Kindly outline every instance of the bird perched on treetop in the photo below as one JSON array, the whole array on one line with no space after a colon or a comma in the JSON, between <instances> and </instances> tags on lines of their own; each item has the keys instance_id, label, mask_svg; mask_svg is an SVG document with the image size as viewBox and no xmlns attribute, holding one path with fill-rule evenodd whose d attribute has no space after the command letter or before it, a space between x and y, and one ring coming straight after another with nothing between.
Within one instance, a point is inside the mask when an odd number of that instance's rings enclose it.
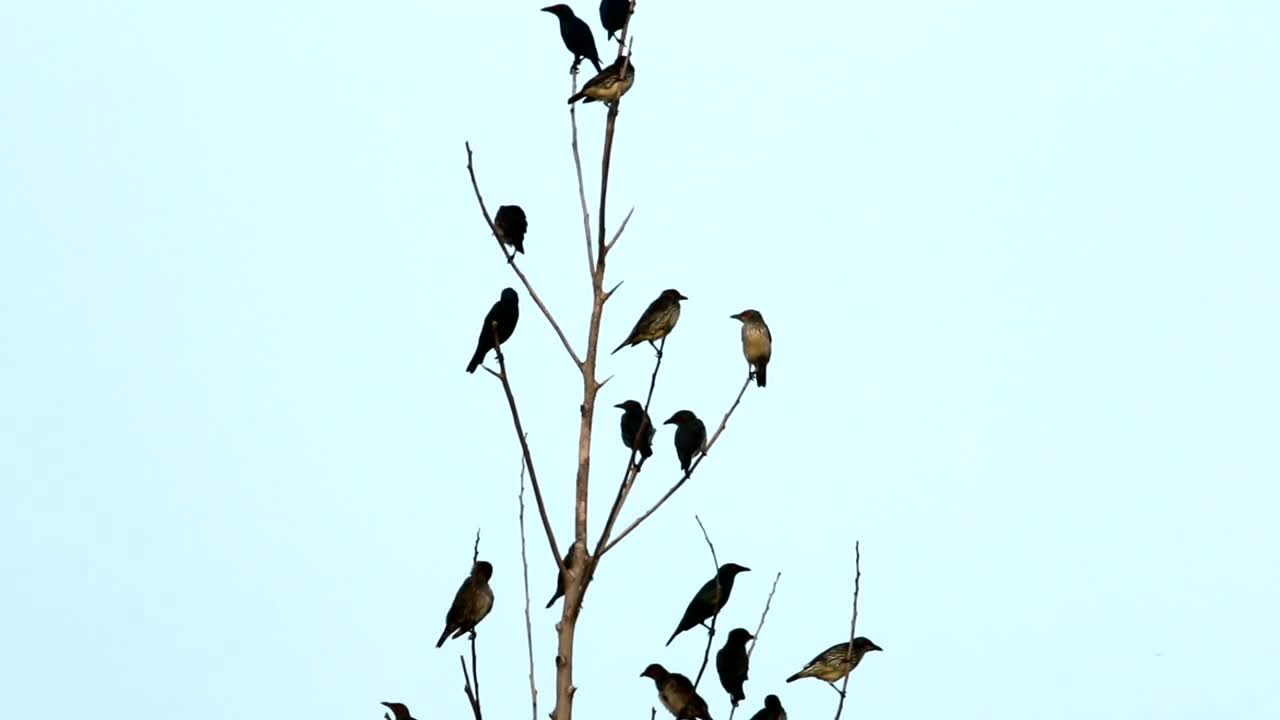
<instances>
[{"instance_id":1,"label":"bird perched on treetop","mask_svg":"<svg viewBox=\"0 0 1280 720\"><path fill-rule=\"evenodd\" d=\"M707 433L704 423L690 410L680 410L663 424L675 424L677 427L674 438L675 447L683 471L688 472L691 466L694 454L700 452L705 452Z\"/></svg>"},{"instance_id":2,"label":"bird perched on treetop","mask_svg":"<svg viewBox=\"0 0 1280 720\"><path fill-rule=\"evenodd\" d=\"M517 205L505 205L499 207L494 217L494 223L496 235L501 242L511 245L517 252L524 253L523 242L528 227L526 215L521 207Z\"/></svg>"},{"instance_id":3,"label":"bird perched on treetop","mask_svg":"<svg viewBox=\"0 0 1280 720\"><path fill-rule=\"evenodd\" d=\"M649 665L639 676L652 678L655 682L662 705L679 720L712 720L706 702L697 693L693 685L687 677L681 674L668 672L662 665L654 663Z\"/></svg>"},{"instance_id":4,"label":"bird perched on treetop","mask_svg":"<svg viewBox=\"0 0 1280 720\"><path fill-rule=\"evenodd\" d=\"M568 104L572 104L578 100L583 99L585 103L600 101L610 105L614 103L632 87L635 77L635 66L628 56L620 57L586 82L580 90L569 97Z\"/></svg>"},{"instance_id":5,"label":"bird perched on treetop","mask_svg":"<svg viewBox=\"0 0 1280 720\"><path fill-rule=\"evenodd\" d=\"M732 705L736 707L741 700L745 699L743 684L748 678L749 662L746 645L753 637L745 628L735 628L729 633L725 646L716 653L716 670L722 685L731 698Z\"/></svg>"},{"instance_id":6,"label":"bird perched on treetop","mask_svg":"<svg viewBox=\"0 0 1280 720\"><path fill-rule=\"evenodd\" d=\"M592 32L586 22L577 17L569 6L564 4L557 4L540 9L553 14L559 19L560 32L566 48L575 56L570 72L576 73L578 66L583 58L590 60L598 73L602 69L600 64L599 57Z\"/></svg>"},{"instance_id":7,"label":"bird perched on treetop","mask_svg":"<svg viewBox=\"0 0 1280 720\"><path fill-rule=\"evenodd\" d=\"M651 443L655 435L656 431L651 419L639 402L634 400L628 400L613 407L624 410L620 425L623 444L628 448L636 450L641 457L637 464L638 470L646 459L652 455ZM645 428L642 435L641 427Z\"/></svg>"},{"instance_id":8,"label":"bird perched on treetop","mask_svg":"<svg viewBox=\"0 0 1280 720\"><path fill-rule=\"evenodd\" d=\"M764 387L766 383L766 368L771 356L771 333L761 314L757 310L749 309L729 317L738 319L742 322L741 335L744 355L747 361L754 369L753 373L759 387Z\"/></svg>"},{"instance_id":9,"label":"bird perched on treetop","mask_svg":"<svg viewBox=\"0 0 1280 720\"><path fill-rule=\"evenodd\" d=\"M564 595L564 585L565 581L563 572L558 570L556 589L552 597L544 607L551 608L555 601ZM574 567L576 552L578 545L575 539L568 549L566 554L563 558L566 569L571 569Z\"/></svg>"},{"instance_id":10,"label":"bird perched on treetop","mask_svg":"<svg viewBox=\"0 0 1280 720\"><path fill-rule=\"evenodd\" d=\"M775 695L769 694L765 699L764 708L752 716L749 720L787 720L787 715L781 704L780 699Z\"/></svg>"},{"instance_id":11,"label":"bird perched on treetop","mask_svg":"<svg viewBox=\"0 0 1280 720\"><path fill-rule=\"evenodd\" d=\"M477 561L473 566L471 573L458 589L447 615L445 628L438 641L436 647L441 647L452 632L452 638L457 638L468 632L474 633L475 626L491 611L494 601L494 595L489 585L494 568L488 561Z\"/></svg>"},{"instance_id":12,"label":"bird perched on treetop","mask_svg":"<svg viewBox=\"0 0 1280 720\"><path fill-rule=\"evenodd\" d=\"M855 637L852 643L842 642L832 646L816 656L800 671L786 679L787 684L804 677L815 677L823 680L835 687L834 683L850 673L858 665L865 654L872 651L879 651L883 649L865 637ZM852 651L848 650L852 645Z\"/></svg>"},{"instance_id":13,"label":"bird perched on treetop","mask_svg":"<svg viewBox=\"0 0 1280 720\"><path fill-rule=\"evenodd\" d=\"M749 568L732 563L727 563L720 566L715 577L705 583L689 603L678 626L667 642L668 647L677 635L698 625L702 624L720 611L728 601L737 574L749 571Z\"/></svg>"},{"instance_id":14,"label":"bird perched on treetop","mask_svg":"<svg viewBox=\"0 0 1280 720\"><path fill-rule=\"evenodd\" d=\"M602 0L599 7L599 14L602 25L608 34L608 39L614 39L614 33L620 33L624 27L631 12L631 0ZM616 39L620 41L622 37Z\"/></svg>"},{"instance_id":15,"label":"bird perched on treetop","mask_svg":"<svg viewBox=\"0 0 1280 720\"><path fill-rule=\"evenodd\" d=\"M495 323L499 342L505 344L511 336L517 324L519 313L517 292L511 288L504 288L499 299L492 307L486 316L480 332L475 352L466 369L467 373L473 373L482 362L488 351L494 349L494 327Z\"/></svg>"},{"instance_id":16,"label":"bird perched on treetop","mask_svg":"<svg viewBox=\"0 0 1280 720\"><path fill-rule=\"evenodd\" d=\"M415 720L411 715L409 710L405 704L393 702L384 702L382 704L390 709L395 719L396 720Z\"/></svg>"},{"instance_id":17,"label":"bird perched on treetop","mask_svg":"<svg viewBox=\"0 0 1280 720\"><path fill-rule=\"evenodd\" d=\"M673 330L680 316L680 301L689 299L676 290L667 289L651 303L641 316L626 339L610 354L614 354L628 345L633 346L646 341L657 350L655 341L664 338Z\"/></svg>"}]
</instances>

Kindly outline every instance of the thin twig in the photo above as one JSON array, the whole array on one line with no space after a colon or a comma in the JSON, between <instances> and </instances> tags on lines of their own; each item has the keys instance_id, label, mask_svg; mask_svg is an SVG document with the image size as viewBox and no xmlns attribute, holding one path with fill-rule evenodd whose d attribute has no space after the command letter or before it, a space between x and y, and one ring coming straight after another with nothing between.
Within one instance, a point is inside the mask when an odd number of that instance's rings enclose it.
<instances>
[{"instance_id":1,"label":"thin twig","mask_svg":"<svg viewBox=\"0 0 1280 720\"><path fill-rule=\"evenodd\" d=\"M715 549L705 527L699 517L695 514L695 519L701 529L712 556L714 568L714 579L716 583L716 591L715 598L717 606L723 606L721 595L723 591L721 586L719 572L720 565L717 558ZM694 688L696 689L703 675L707 665L711 648L715 634L716 622L720 608L716 607L711 618L711 624L708 629L708 635L706 647L700 668L694 683Z\"/></svg>"},{"instance_id":2,"label":"thin twig","mask_svg":"<svg viewBox=\"0 0 1280 720\"><path fill-rule=\"evenodd\" d=\"M529 580L529 570L527 558L527 545L524 520L525 514L524 494L525 490L525 478L526 470L522 455L521 462L519 502L519 522L525 607L526 634L529 669L529 682L531 697L531 720L538 720L537 705L537 695L533 649L531 613L531 602Z\"/></svg>"},{"instance_id":3,"label":"thin twig","mask_svg":"<svg viewBox=\"0 0 1280 720\"><path fill-rule=\"evenodd\" d=\"M478 526L476 534L473 551L473 567L478 561L478 549L480 541L480 537L481 531Z\"/></svg>"},{"instance_id":4,"label":"thin twig","mask_svg":"<svg viewBox=\"0 0 1280 720\"><path fill-rule=\"evenodd\" d=\"M583 220L584 233L586 242L589 275L595 277L597 270L590 225L590 213L587 203L584 178L578 140L578 130L576 120L576 103L570 103L569 108L571 123L571 146L575 168ZM577 92L576 74L571 74L571 96Z\"/></svg>"},{"instance_id":5,"label":"thin twig","mask_svg":"<svg viewBox=\"0 0 1280 720\"><path fill-rule=\"evenodd\" d=\"M756 644L770 608L772 599L776 590L777 585L780 579L781 573L777 572L773 584L767 598L766 603L756 630L753 634L753 637L747 651L747 657L749 661Z\"/></svg>"},{"instance_id":6,"label":"thin twig","mask_svg":"<svg viewBox=\"0 0 1280 720\"><path fill-rule=\"evenodd\" d=\"M620 238L628 223L635 209L633 205L624 219L624 220L614 234L611 240L605 246L606 251L611 251L614 246ZM612 291L608 294L611 295Z\"/></svg>"},{"instance_id":7,"label":"thin twig","mask_svg":"<svg viewBox=\"0 0 1280 720\"><path fill-rule=\"evenodd\" d=\"M860 542L855 541L855 587L853 597L849 644L846 650L846 663L851 661L853 653L853 642L856 636L856 626L860 585ZM840 691L840 698L834 720L840 720L845 700L849 678L852 673L845 674Z\"/></svg>"},{"instance_id":8,"label":"thin twig","mask_svg":"<svg viewBox=\"0 0 1280 720\"><path fill-rule=\"evenodd\" d=\"M476 690L473 690L472 682L466 664L464 656L460 655L459 658L464 676L464 693L465 693L474 716L475 720L482 720L479 698ZM473 635L472 639L473 653L474 655L474 644L475 640Z\"/></svg>"}]
</instances>

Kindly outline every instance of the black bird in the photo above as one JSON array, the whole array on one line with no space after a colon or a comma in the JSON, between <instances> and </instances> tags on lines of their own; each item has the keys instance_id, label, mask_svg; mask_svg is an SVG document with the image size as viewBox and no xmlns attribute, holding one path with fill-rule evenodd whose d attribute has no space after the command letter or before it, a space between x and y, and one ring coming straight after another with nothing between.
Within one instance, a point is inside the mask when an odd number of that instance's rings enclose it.
<instances>
[{"instance_id":1,"label":"black bird","mask_svg":"<svg viewBox=\"0 0 1280 720\"><path fill-rule=\"evenodd\" d=\"M564 583L565 581L563 573L558 570L557 575L557 581L555 593L545 606L547 609L551 608L555 601L564 596ZM566 568L571 569L574 567L576 552L578 546L576 541L568 548L567 553L563 558Z\"/></svg>"},{"instance_id":2,"label":"black bird","mask_svg":"<svg viewBox=\"0 0 1280 720\"><path fill-rule=\"evenodd\" d=\"M615 353L628 345L633 346L646 341L657 350L654 341L664 338L673 330L680 316L680 301L689 299L676 290L667 289L647 307L626 339L611 354Z\"/></svg>"},{"instance_id":3,"label":"black bird","mask_svg":"<svg viewBox=\"0 0 1280 720\"><path fill-rule=\"evenodd\" d=\"M396 720L415 720L411 715L407 706L401 703L383 701L382 704L390 709L395 719Z\"/></svg>"},{"instance_id":4,"label":"black bird","mask_svg":"<svg viewBox=\"0 0 1280 720\"><path fill-rule=\"evenodd\" d=\"M787 720L787 714L783 708L779 698L775 695L769 694L765 699L764 708L752 716L749 720Z\"/></svg>"},{"instance_id":5,"label":"black bird","mask_svg":"<svg viewBox=\"0 0 1280 720\"><path fill-rule=\"evenodd\" d=\"M652 678L657 688L662 705L679 720L712 720L706 701L697 694L692 682L684 675L667 671L662 665L654 663L649 665L639 676Z\"/></svg>"},{"instance_id":6,"label":"black bird","mask_svg":"<svg viewBox=\"0 0 1280 720\"><path fill-rule=\"evenodd\" d=\"M730 696L732 705L736 707L741 700L745 699L743 684L748 678L748 659L746 643L754 638L745 628L735 628L730 632L723 648L716 653L716 668L721 684Z\"/></svg>"},{"instance_id":7,"label":"black bird","mask_svg":"<svg viewBox=\"0 0 1280 720\"><path fill-rule=\"evenodd\" d=\"M447 614L445 628L438 641L437 648L442 646L451 633L453 638L457 638L469 632L474 632L474 628L491 611L494 601L494 596L489 584L493 571L493 566L488 561L479 561L474 564L470 575L460 586Z\"/></svg>"},{"instance_id":8,"label":"black bird","mask_svg":"<svg viewBox=\"0 0 1280 720\"><path fill-rule=\"evenodd\" d=\"M486 316L480 332L475 352L466 369L467 373L473 373L482 362L488 351L494 349L494 324L496 324L499 341L504 344L509 340L516 326L519 314L517 292L511 288L505 288L502 292L499 301L494 304Z\"/></svg>"},{"instance_id":9,"label":"black bird","mask_svg":"<svg viewBox=\"0 0 1280 720\"><path fill-rule=\"evenodd\" d=\"M750 569L733 563L726 563L718 569L717 575L703 585L688 605L677 628L667 642L668 647L677 635L698 625L702 624L720 611L728 601L737 574L748 571Z\"/></svg>"},{"instance_id":10,"label":"black bird","mask_svg":"<svg viewBox=\"0 0 1280 720\"><path fill-rule=\"evenodd\" d=\"M600 101L611 106L632 87L635 77L635 66L628 56L624 57L620 56L614 62L587 81L579 91L568 98L568 105L581 99L585 103Z\"/></svg>"},{"instance_id":11,"label":"black bird","mask_svg":"<svg viewBox=\"0 0 1280 720\"><path fill-rule=\"evenodd\" d=\"M815 677L825 681L839 692L834 683L847 675L855 669L867 652L882 651L880 647L865 637L855 637L851 644L847 641L834 645L815 656L804 668L786 679L787 684L804 677Z\"/></svg>"},{"instance_id":12,"label":"black bird","mask_svg":"<svg viewBox=\"0 0 1280 720\"><path fill-rule=\"evenodd\" d=\"M675 424L677 427L674 438L675 447L683 471L688 472L691 466L694 454L700 452L705 452L707 433L705 425L691 410L680 410L663 424Z\"/></svg>"},{"instance_id":13,"label":"black bird","mask_svg":"<svg viewBox=\"0 0 1280 720\"><path fill-rule=\"evenodd\" d=\"M517 205L505 205L499 207L494 217L494 224L497 236L501 242L511 245L519 253L524 253L523 242L528 227L526 215L521 207Z\"/></svg>"},{"instance_id":14,"label":"black bird","mask_svg":"<svg viewBox=\"0 0 1280 720\"><path fill-rule=\"evenodd\" d=\"M621 420L621 430L622 442L627 448L636 450L640 456L637 469L641 467L646 459L652 455L652 449L651 444L656 432L651 419L639 402L634 400L628 400L613 407L624 410ZM644 429L643 436L641 432L642 425Z\"/></svg>"},{"instance_id":15,"label":"black bird","mask_svg":"<svg viewBox=\"0 0 1280 720\"><path fill-rule=\"evenodd\" d=\"M590 60L598 73L602 68L592 32L586 22L577 17L569 6L564 4L557 4L540 9L555 15L559 21L561 35L566 47L575 56L570 70L576 73L578 66L583 58Z\"/></svg>"},{"instance_id":16,"label":"black bird","mask_svg":"<svg viewBox=\"0 0 1280 720\"><path fill-rule=\"evenodd\" d=\"M620 33L626 23L631 11L631 0L602 0L599 7L600 20L610 39L614 39L615 33Z\"/></svg>"}]
</instances>

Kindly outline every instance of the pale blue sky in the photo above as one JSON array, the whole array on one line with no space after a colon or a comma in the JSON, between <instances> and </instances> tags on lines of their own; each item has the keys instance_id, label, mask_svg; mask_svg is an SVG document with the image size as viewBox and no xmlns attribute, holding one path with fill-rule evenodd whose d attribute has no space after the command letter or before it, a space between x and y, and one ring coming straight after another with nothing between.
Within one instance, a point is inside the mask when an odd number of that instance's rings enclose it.
<instances>
[{"instance_id":1,"label":"pale blue sky","mask_svg":"<svg viewBox=\"0 0 1280 720\"><path fill-rule=\"evenodd\" d=\"M911 2L691 4L641 1L634 28L638 79L623 108L611 186L615 221L634 203L637 213L609 268L624 284L603 323L610 349L659 290L674 286L688 296L654 403L654 417L689 407L713 424L729 405L744 372L734 311L761 309L777 340L768 389L752 391L693 483L601 565L579 630L578 717L647 717L655 689L637 674L651 661L693 675L703 646L694 632L662 645L711 565L692 514L706 521L722 559L747 565L720 625L754 627L774 572L784 572L747 686L749 712L774 691L796 719L830 716L836 696L816 681L780 682L847 631L853 539L864 542L862 631L885 648L855 673L848 718L1260 718L1280 716L1275 690L1279 450L1280 93L1279 8L1270 2ZM515 511L519 458L498 384L463 372L482 314L514 277L501 263L471 198L462 143L471 140L489 205L520 202L531 216L524 267L581 348L587 288L565 109L568 55L541 3L146 1L4 3L0 15L0 717L379 719L381 699L403 699L422 717L466 718L454 644L432 648L481 526L498 604L481 628L483 698L492 718L528 716ZM528 299L507 354L556 526L569 532L579 379ZM541 540L531 547L541 710L552 706L553 573ZM611 407L598 417L593 531L597 531L625 461ZM653 355L638 348L604 360L605 406L642 394ZM667 427L624 515L630 518L677 478ZM592 105L580 113L591 188L595 188L603 109ZM718 720L729 710L712 676L702 686ZM576 2L603 47L594 2Z\"/></svg>"}]
</instances>

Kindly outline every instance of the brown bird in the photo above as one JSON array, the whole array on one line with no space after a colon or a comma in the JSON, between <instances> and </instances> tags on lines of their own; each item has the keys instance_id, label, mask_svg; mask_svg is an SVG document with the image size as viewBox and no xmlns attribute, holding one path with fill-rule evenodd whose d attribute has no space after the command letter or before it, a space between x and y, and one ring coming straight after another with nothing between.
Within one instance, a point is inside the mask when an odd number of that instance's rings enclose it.
<instances>
[{"instance_id":1,"label":"brown bird","mask_svg":"<svg viewBox=\"0 0 1280 720\"><path fill-rule=\"evenodd\" d=\"M749 309L729 317L738 319L742 322L741 335L744 355L747 361L754 369L753 374L759 387L764 387L766 383L766 368L771 356L771 333L761 314L757 310Z\"/></svg>"},{"instance_id":2,"label":"brown bird","mask_svg":"<svg viewBox=\"0 0 1280 720\"><path fill-rule=\"evenodd\" d=\"M395 720L415 720L411 715L407 706L401 703L384 701L380 703L389 708L394 716Z\"/></svg>"},{"instance_id":3,"label":"brown bird","mask_svg":"<svg viewBox=\"0 0 1280 720\"><path fill-rule=\"evenodd\" d=\"M882 651L880 647L865 637L855 637L852 643L842 642L832 646L816 656L800 671L786 679L787 684L804 677L815 677L825 681L839 692L834 683L847 675L855 669L867 652Z\"/></svg>"},{"instance_id":4,"label":"brown bird","mask_svg":"<svg viewBox=\"0 0 1280 720\"><path fill-rule=\"evenodd\" d=\"M730 696L732 705L737 708L739 702L745 698L743 684L748 679L749 661L746 644L754 637L744 628L735 628L729 633L725 646L716 653L716 669L722 686Z\"/></svg>"},{"instance_id":5,"label":"brown bird","mask_svg":"<svg viewBox=\"0 0 1280 720\"><path fill-rule=\"evenodd\" d=\"M787 715L781 704L780 699L775 695L770 694L765 699L764 708L752 716L749 720L787 720Z\"/></svg>"},{"instance_id":6,"label":"brown bird","mask_svg":"<svg viewBox=\"0 0 1280 720\"><path fill-rule=\"evenodd\" d=\"M676 290L667 289L651 303L641 316L626 339L610 354L614 354L628 345L634 346L647 341L657 352L655 341L665 338L674 328L680 316L680 301L689 299Z\"/></svg>"},{"instance_id":7,"label":"brown bird","mask_svg":"<svg viewBox=\"0 0 1280 720\"><path fill-rule=\"evenodd\" d=\"M587 103L599 101L612 105L632 87L635 77L635 66L628 56L620 57L585 83L583 87L568 99L568 104L572 104L580 99Z\"/></svg>"},{"instance_id":8,"label":"brown bird","mask_svg":"<svg viewBox=\"0 0 1280 720\"><path fill-rule=\"evenodd\" d=\"M656 685L661 703L678 720L712 720L707 704L697 693L693 685L687 677L681 674L668 672L662 665L654 663L649 665L639 676L652 678Z\"/></svg>"},{"instance_id":9,"label":"brown bird","mask_svg":"<svg viewBox=\"0 0 1280 720\"><path fill-rule=\"evenodd\" d=\"M689 472L695 454L706 450L707 433L705 425L691 410L681 410L672 415L664 424L673 424L677 426L674 438L674 443L683 472Z\"/></svg>"},{"instance_id":10,"label":"brown bird","mask_svg":"<svg viewBox=\"0 0 1280 720\"><path fill-rule=\"evenodd\" d=\"M502 243L510 245L519 253L524 254L523 241L528 227L527 218L522 208L517 205L504 205L499 207L493 219L495 231L498 238Z\"/></svg>"},{"instance_id":11,"label":"brown bird","mask_svg":"<svg viewBox=\"0 0 1280 720\"><path fill-rule=\"evenodd\" d=\"M556 589L552 597L548 602L545 607L549 609L556 601L564 595L565 583L564 573L558 570ZM578 546L576 539L569 547L563 559L566 569L572 569L575 563L576 553Z\"/></svg>"},{"instance_id":12,"label":"brown bird","mask_svg":"<svg viewBox=\"0 0 1280 720\"><path fill-rule=\"evenodd\" d=\"M715 577L705 583L689 603L676 629L668 640L667 645L671 643L677 635L707 621L718 613L728 601L737 574L751 570L735 563L726 563L719 568Z\"/></svg>"},{"instance_id":13,"label":"brown bird","mask_svg":"<svg viewBox=\"0 0 1280 720\"><path fill-rule=\"evenodd\" d=\"M479 561L474 564L470 575L459 587L447 615L445 628L438 641L436 647L441 647L452 632L455 639L469 632L473 633L477 624L489 614L494 602L494 595L489 585L494 568L488 561Z\"/></svg>"}]
</instances>

